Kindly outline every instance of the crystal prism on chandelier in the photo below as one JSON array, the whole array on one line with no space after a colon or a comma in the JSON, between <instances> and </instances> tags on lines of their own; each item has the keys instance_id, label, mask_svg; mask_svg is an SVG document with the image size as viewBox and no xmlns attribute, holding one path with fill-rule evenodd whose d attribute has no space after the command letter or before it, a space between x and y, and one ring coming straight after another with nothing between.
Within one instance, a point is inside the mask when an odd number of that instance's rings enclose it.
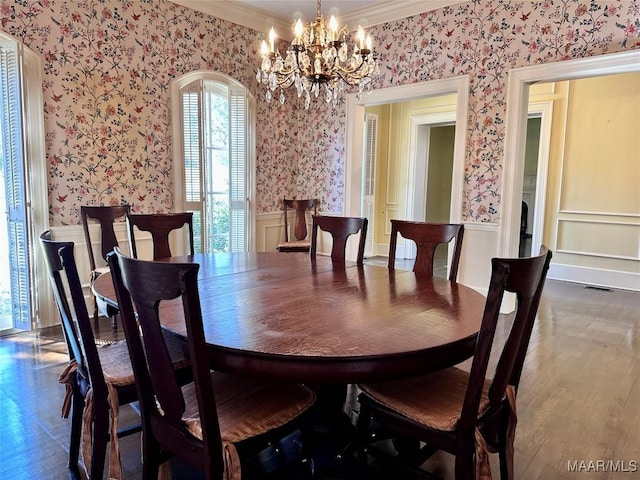
<instances>
[{"instance_id":1,"label":"crystal prism on chandelier","mask_svg":"<svg viewBox=\"0 0 640 480\"><path fill-rule=\"evenodd\" d=\"M370 36L365 34L363 29L359 27L353 43L348 42L349 29L345 26L340 29L333 14L327 26L321 13L321 0L317 0L317 16L315 21L303 24L299 18L293 26L294 37L283 58L275 47L275 31L271 29L269 35L269 43L263 39L261 50L262 62L256 76L258 82L267 86L266 98L269 103L279 88L279 102L285 103L284 90L294 86L298 97L304 96L305 109L309 108L312 96L316 98L321 97L335 106L346 86L357 86L358 99L363 92L370 92L372 88L372 75L379 73L377 62L372 52L372 41Z\"/></svg>"}]
</instances>

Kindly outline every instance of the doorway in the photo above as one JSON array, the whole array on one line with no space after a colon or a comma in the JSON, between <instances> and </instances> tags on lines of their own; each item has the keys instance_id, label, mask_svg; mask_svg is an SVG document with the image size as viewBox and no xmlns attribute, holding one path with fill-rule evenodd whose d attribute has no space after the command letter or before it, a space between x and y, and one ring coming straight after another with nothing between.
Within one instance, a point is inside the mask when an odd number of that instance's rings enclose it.
<instances>
[{"instance_id":1,"label":"doorway","mask_svg":"<svg viewBox=\"0 0 640 480\"><path fill-rule=\"evenodd\" d=\"M527 257L532 255L532 232L534 224L533 219L537 206L536 197L539 196L536 191L537 181L538 159L540 147L540 137L541 117L537 115L529 117L527 123L527 138L525 152L525 168L523 182L523 188L520 230L519 257Z\"/></svg>"},{"instance_id":2,"label":"doorway","mask_svg":"<svg viewBox=\"0 0 640 480\"><path fill-rule=\"evenodd\" d=\"M571 128L566 127L550 170L550 182L545 223L545 241L554 251L554 260L549 271L549 278L558 279L602 287L639 290L637 245L640 234L637 219L637 168L637 136L628 133L634 123L620 120L639 104L629 100L629 91L637 90L637 81L629 81L619 74L633 75L640 65L638 52L626 52L512 70L510 80L505 140L505 156L515 161L505 163L504 175L503 210L499 249L500 255L508 255L518 248L513 229L520 219L519 210L514 209L521 197L526 137L526 111L523 104L534 87L548 83L570 81L571 96L565 94L566 101L558 102L560 124L571 122ZM593 112L580 114L578 110L591 108ZM592 118L607 121L603 123L590 122ZM627 82L631 89L620 88ZM536 211L535 217L543 215ZM631 162L628 169L625 162Z\"/></svg>"},{"instance_id":3,"label":"doorway","mask_svg":"<svg viewBox=\"0 0 640 480\"><path fill-rule=\"evenodd\" d=\"M412 118L412 126L410 138L410 163L414 165L407 191L408 214L407 219L421 222L450 223L453 174L455 123L441 123L442 120L455 120L455 111L446 114L428 115ZM396 256L400 259L415 259L416 253L416 246L414 242L399 238ZM448 253L448 246L443 244L437 247L434 261L438 268L443 267L446 273Z\"/></svg>"},{"instance_id":4,"label":"doorway","mask_svg":"<svg viewBox=\"0 0 640 480\"><path fill-rule=\"evenodd\" d=\"M455 143L456 95L444 95L434 97L366 107L365 113L365 136L363 140L363 166L362 170L363 204L361 214L369 219L369 234L366 241L371 244L367 256L387 256L390 240L390 219L397 219L449 223L451 215L451 202ZM399 237L396 259L414 259L416 252L415 243ZM406 186L399 185L398 178L401 171L408 171ZM439 113L424 113L434 110L447 110ZM398 209L401 204L406 205L406 209Z\"/></svg>"},{"instance_id":5,"label":"doorway","mask_svg":"<svg viewBox=\"0 0 640 480\"><path fill-rule=\"evenodd\" d=\"M553 124L553 101L531 101L528 106L528 115L526 128L525 157L520 217L520 236L518 257L523 257L538 253L543 242L545 206L547 199L547 185L551 144L551 136Z\"/></svg>"},{"instance_id":6,"label":"doorway","mask_svg":"<svg viewBox=\"0 0 640 480\"><path fill-rule=\"evenodd\" d=\"M388 240L383 244L380 240L381 236L390 237L390 218L408 219L413 217L415 205L422 202L414 201L415 184L409 185L416 178L414 171L416 167L415 152L409 154L409 145L418 145L413 141L409 142L410 118L414 116L415 139L426 131L419 132L421 121L416 119L421 115L448 114L447 120L431 118L421 123L432 125L462 122L467 118L469 82L468 75L446 79L376 90L362 99L357 99L355 95L347 95L347 136L350 140L346 146L347 165L345 171L345 216L362 216L362 170L363 132L364 122L355 121L359 118L365 119L366 108L403 102L408 103L448 96L453 99L446 108L435 108L412 112L405 116L405 124L404 133L386 149L388 155L398 162L389 172L390 179L387 185L379 185L386 208L378 208L379 222L375 233L379 245L387 245L378 249L378 254L388 254ZM461 218L464 170L465 133L463 129L454 129L453 158L450 203L450 222L459 223ZM355 258L355 250L348 247L346 256ZM392 117L392 123L397 125L400 121ZM422 187L425 182L426 174L422 178ZM379 163L382 171L382 158ZM404 150L398 151L401 146ZM412 192L408 193L410 187Z\"/></svg>"},{"instance_id":7,"label":"doorway","mask_svg":"<svg viewBox=\"0 0 640 480\"><path fill-rule=\"evenodd\" d=\"M411 175L407 193L408 212L407 219L417 221L440 223L450 223L451 213L455 136L455 111L436 114L416 116L411 118L410 151L410 171L415 172ZM416 253L415 242L398 239L399 247L396 253L397 258L415 259ZM448 246L443 244L437 247L435 254L435 262L446 269Z\"/></svg>"}]
</instances>

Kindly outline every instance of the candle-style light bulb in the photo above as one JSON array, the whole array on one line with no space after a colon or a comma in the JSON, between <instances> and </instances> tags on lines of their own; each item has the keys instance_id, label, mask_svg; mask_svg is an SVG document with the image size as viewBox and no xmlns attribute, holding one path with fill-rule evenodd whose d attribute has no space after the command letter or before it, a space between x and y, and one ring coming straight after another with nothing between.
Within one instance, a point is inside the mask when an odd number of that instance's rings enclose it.
<instances>
[{"instance_id":1,"label":"candle-style light bulb","mask_svg":"<svg viewBox=\"0 0 640 480\"><path fill-rule=\"evenodd\" d=\"M302 21L299 17L295 24L294 29L295 40L295 44L298 45L301 43L301 40L304 29Z\"/></svg>"},{"instance_id":2,"label":"candle-style light bulb","mask_svg":"<svg viewBox=\"0 0 640 480\"><path fill-rule=\"evenodd\" d=\"M372 49L372 39L370 35L367 35L366 40L366 50L367 48L370 52Z\"/></svg>"},{"instance_id":3,"label":"candle-style light bulb","mask_svg":"<svg viewBox=\"0 0 640 480\"><path fill-rule=\"evenodd\" d=\"M336 19L334 15L331 15L329 23L329 41L333 41L337 40L338 26L338 24Z\"/></svg>"},{"instance_id":4,"label":"candle-style light bulb","mask_svg":"<svg viewBox=\"0 0 640 480\"><path fill-rule=\"evenodd\" d=\"M269 53L269 48L266 41L264 40L262 40L261 47L261 53L263 57L268 55Z\"/></svg>"},{"instance_id":5,"label":"candle-style light bulb","mask_svg":"<svg viewBox=\"0 0 640 480\"><path fill-rule=\"evenodd\" d=\"M358 26L358 28L356 38L358 40L359 44L359 48L362 49L364 48L365 40L365 36L364 31L361 26Z\"/></svg>"},{"instance_id":6,"label":"candle-style light bulb","mask_svg":"<svg viewBox=\"0 0 640 480\"><path fill-rule=\"evenodd\" d=\"M273 26L270 30L269 35L269 44L270 50L273 54L274 50L275 52L274 48L276 35Z\"/></svg>"}]
</instances>

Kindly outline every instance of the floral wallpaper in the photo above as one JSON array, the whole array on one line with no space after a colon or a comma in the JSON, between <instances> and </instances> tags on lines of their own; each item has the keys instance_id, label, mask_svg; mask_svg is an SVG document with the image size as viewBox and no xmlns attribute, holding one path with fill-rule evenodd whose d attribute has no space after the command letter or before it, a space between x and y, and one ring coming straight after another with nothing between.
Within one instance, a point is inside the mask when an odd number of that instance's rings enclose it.
<instances>
[{"instance_id":1,"label":"floral wallpaper","mask_svg":"<svg viewBox=\"0 0 640 480\"><path fill-rule=\"evenodd\" d=\"M194 70L216 70L233 77L249 88L257 97L257 212L264 213L278 210L283 196L321 197L323 211L343 212L345 171L345 102L334 108L319 100L309 112L290 94L285 104L267 104L255 78L260 35L256 31L160 0L0 0L0 28L43 56L46 150L49 171L50 222L54 225L79 223L79 207L84 204L115 204L126 201L138 212L170 211L172 203L172 163L169 84L173 78ZM508 71L512 68L640 48L640 0L549 0L539 1L475 0L370 28L381 67L374 84L378 88L469 74L471 79L464 189L464 221L498 222L500 217L500 187L504 141Z\"/></svg>"}]
</instances>

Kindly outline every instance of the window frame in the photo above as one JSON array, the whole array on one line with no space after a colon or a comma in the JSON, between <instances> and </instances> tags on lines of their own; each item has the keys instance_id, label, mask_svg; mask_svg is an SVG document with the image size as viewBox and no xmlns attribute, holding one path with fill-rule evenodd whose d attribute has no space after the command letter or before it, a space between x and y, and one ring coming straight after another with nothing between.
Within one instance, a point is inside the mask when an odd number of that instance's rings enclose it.
<instances>
[{"instance_id":1,"label":"window frame","mask_svg":"<svg viewBox=\"0 0 640 480\"><path fill-rule=\"evenodd\" d=\"M183 88L195 82L211 81L225 84L229 90L240 89L246 92L248 114L247 119L246 138L247 136L246 161L247 226L247 251L255 251L255 224L256 220L255 201L256 182L255 178L256 166L256 103L255 98L249 90L244 85L232 78L222 73L210 71L194 71L174 79L171 84L171 91L173 150L173 211L185 211L186 206L185 197L185 173L183 153L182 103L181 92Z\"/></svg>"}]
</instances>

